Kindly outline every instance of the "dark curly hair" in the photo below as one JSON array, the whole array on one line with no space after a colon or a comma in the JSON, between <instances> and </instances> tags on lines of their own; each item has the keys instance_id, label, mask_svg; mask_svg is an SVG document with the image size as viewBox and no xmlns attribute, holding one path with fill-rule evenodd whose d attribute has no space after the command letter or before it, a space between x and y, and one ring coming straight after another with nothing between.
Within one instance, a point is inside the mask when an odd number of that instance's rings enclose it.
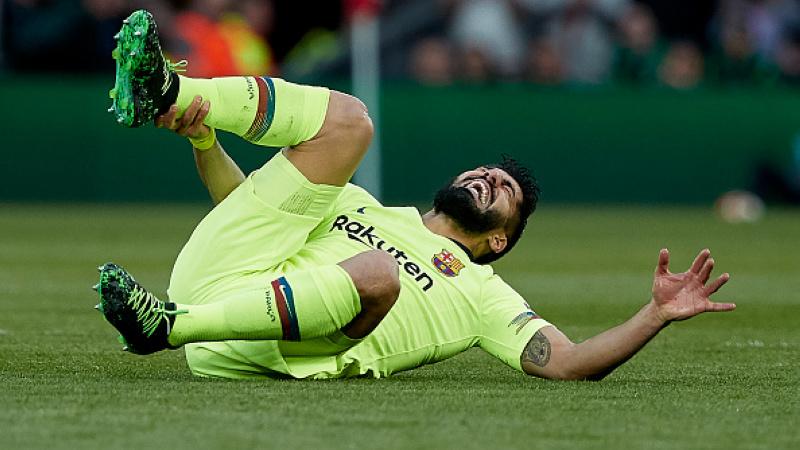
<instances>
[{"instance_id":1,"label":"dark curly hair","mask_svg":"<svg viewBox=\"0 0 800 450\"><path fill-rule=\"evenodd\" d=\"M529 169L523 166L511 156L506 154L502 154L500 163L485 166L492 168L500 168L509 174L519 185L522 191L522 200L519 206L518 216L519 222L517 226L507 238L507 244L503 251L497 253L491 252L475 259L475 262L479 264L487 264L495 261L509 252L516 244L520 238L530 216L535 211L541 191L534 176Z\"/></svg>"}]
</instances>

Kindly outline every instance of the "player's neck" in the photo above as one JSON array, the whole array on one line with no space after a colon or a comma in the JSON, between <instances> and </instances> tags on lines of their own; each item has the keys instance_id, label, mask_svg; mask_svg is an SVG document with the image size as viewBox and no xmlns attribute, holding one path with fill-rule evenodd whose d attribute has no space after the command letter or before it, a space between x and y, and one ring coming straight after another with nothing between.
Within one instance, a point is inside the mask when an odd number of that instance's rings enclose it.
<instances>
[{"instance_id":1,"label":"player's neck","mask_svg":"<svg viewBox=\"0 0 800 450\"><path fill-rule=\"evenodd\" d=\"M474 257L478 257L487 251L486 237L467 233L462 230L455 221L446 215L430 210L422 216L423 223L431 232L448 238L458 243Z\"/></svg>"}]
</instances>

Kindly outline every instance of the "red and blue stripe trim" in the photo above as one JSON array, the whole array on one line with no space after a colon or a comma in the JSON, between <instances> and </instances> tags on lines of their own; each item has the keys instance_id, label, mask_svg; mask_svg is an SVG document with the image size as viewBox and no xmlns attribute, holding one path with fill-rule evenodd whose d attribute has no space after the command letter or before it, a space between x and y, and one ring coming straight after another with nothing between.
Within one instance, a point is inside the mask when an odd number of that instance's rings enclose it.
<instances>
[{"instance_id":1,"label":"red and blue stripe trim","mask_svg":"<svg viewBox=\"0 0 800 450\"><path fill-rule=\"evenodd\" d=\"M292 288L284 276L272 281L271 285L275 294L276 305L281 321L283 335L282 340L300 341L300 334L299 325L295 308Z\"/></svg>"},{"instance_id":2,"label":"red and blue stripe trim","mask_svg":"<svg viewBox=\"0 0 800 450\"><path fill-rule=\"evenodd\" d=\"M266 134L270 127L274 117L275 109L275 89L273 81L270 77L254 77L258 87L259 95L258 109L255 116L254 120L249 129L243 136L246 140L253 142L258 142Z\"/></svg>"}]
</instances>

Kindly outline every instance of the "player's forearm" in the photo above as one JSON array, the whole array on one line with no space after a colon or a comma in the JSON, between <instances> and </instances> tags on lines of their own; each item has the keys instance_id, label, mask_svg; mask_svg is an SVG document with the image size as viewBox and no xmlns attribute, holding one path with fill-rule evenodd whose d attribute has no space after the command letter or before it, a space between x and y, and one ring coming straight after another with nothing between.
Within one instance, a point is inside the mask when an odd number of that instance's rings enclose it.
<instances>
[{"instance_id":1,"label":"player's forearm","mask_svg":"<svg viewBox=\"0 0 800 450\"><path fill-rule=\"evenodd\" d=\"M574 345L570 350L569 364L565 369L568 374L567 378L575 379L600 380L629 359L635 354L667 324L657 317L654 304L650 302L642 308L639 312L626 322L597 335L581 343Z\"/></svg>"},{"instance_id":2,"label":"player's forearm","mask_svg":"<svg viewBox=\"0 0 800 450\"><path fill-rule=\"evenodd\" d=\"M198 173L203 183L208 190L214 204L218 204L223 200L238 186L245 180L245 176L239 167L222 148L217 140L210 149L204 150L193 149Z\"/></svg>"}]
</instances>

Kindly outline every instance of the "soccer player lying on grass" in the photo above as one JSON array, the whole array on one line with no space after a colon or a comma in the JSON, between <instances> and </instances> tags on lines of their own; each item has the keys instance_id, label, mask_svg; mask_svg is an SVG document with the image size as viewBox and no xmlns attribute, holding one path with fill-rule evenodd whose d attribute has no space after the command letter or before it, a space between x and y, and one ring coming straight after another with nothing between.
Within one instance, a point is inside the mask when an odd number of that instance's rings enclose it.
<instances>
[{"instance_id":1,"label":"soccer player lying on grass","mask_svg":"<svg viewBox=\"0 0 800 450\"><path fill-rule=\"evenodd\" d=\"M460 174L437 193L432 210L422 215L414 208L386 208L365 191L348 183L372 138L372 125L362 102L346 94L265 77L235 77L206 80L179 76L161 54L155 24L149 14L140 10L129 17L118 37L114 112L121 123L133 127L152 121L191 139L198 171L217 206L199 223L175 262L166 302L155 297L118 266L109 263L100 268L100 311L122 335L127 350L140 355L185 346L188 363L194 374L230 378L259 377L331 378L367 375L377 377L443 360L477 345L513 368L535 376L557 379L600 379L631 357L666 325L707 311L732 311L734 304L711 303L708 298L729 280L727 273L709 282L714 263L708 250L702 250L686 273L670 274L668 250L660 251L650 302L625 323L577 344L532 311L524 299L496 275L488 264L506 254L518 240L537 202L538 190L528 172L509 159ZM215 129L230 131L258 145L286 147L247 178L215 138Z\"/></svg>"}]
</instances>

